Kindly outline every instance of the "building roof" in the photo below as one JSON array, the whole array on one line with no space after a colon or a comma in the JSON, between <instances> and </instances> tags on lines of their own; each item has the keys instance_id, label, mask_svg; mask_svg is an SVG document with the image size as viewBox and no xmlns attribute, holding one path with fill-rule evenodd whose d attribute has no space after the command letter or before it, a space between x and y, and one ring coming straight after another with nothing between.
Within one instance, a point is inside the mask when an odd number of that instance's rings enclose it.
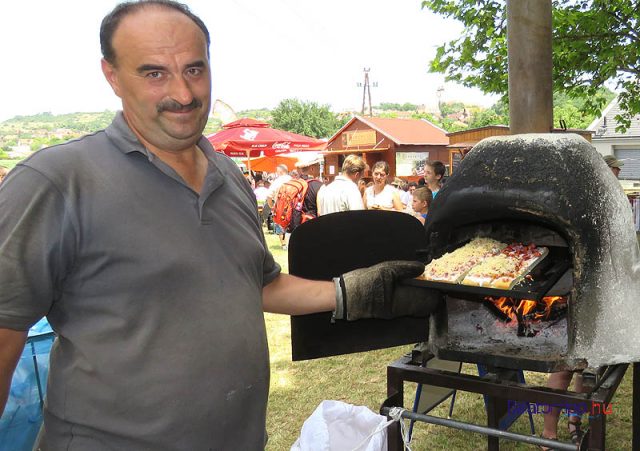
<instances>
[{"instance_id":1,"label":"building roof","mask_svg":"<svg viewBox=\"0 0 640 451\"><path fill-rule=\"evenodd\" d=\"M631 121L631 125L624 134L615 130L618 125L618 121L615 120L615 116L621 113L621 110L617 98L615 98L604 110L601 116L592 122L587 129L592 131L595 133L593 137L594 140L612 138L619 138L640 137L640 115L634 116Z\"/></svg>"},{"instance_id":2,"label":"building roof","mask_svg":"<svg viewBox=\"0 0 640 451\"><path fill-rule=\"evenodd\" d=\"M509 125L503 125L488 125L471 129L466 129L448 133L447 136L451 137L452 136L463 135L468 134L471 132L476 132L486 130L503 130L508 133L509 129Z\"/></svg>"},{"instance_id":3,"label":"building roof","mask_svg":"<svg viewBox=\"0 0 640 451\"><path fill-rule=\"evenodd\" d=\"M359 121L380 133L397 145L445 145L449 144L449 139L445 130L424 119L405 119L355 116L328 140L329 143L333 142L339 135L356 121Z\"/></svg>"}]
</instances>

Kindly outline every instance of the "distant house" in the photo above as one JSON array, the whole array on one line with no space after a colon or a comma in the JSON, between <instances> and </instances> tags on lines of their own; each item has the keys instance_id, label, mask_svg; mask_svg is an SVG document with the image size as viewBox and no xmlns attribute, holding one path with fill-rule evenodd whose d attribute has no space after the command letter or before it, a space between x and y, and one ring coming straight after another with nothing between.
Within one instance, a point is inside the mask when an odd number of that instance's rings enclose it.
<instances>
[{"instance_id":1,"label":"distant house","mask_svg":"<svg viewBox=\"0 0 640 451\"><path fill-rule=\"evenodd\" d=\"M594 132L592 139L592 143L599 153L603 155L612 154L625 163L620 173L620 178L627 180L640 180L640 114L632 118L631 125L627 131L623 133L616 132L616 128L618 124L614 117L621 112L618 102L617 97L604 110L601 117L595 120L587 129Z\"/></svg>"},{"instance_id":2,"label":"distant house","mask_svg":"<svg viewBox=\"0 0 640 451\"><path fill-rule=\"evenodd\" d=\"M345 156L351 154L360 154L371 169L375 162L383 160L389 164L391 177L399 176L409 180L417 180L421 176L426 160L439 160L449 165L449 140L445 130L424 119L384 118L355 116L328 140L325 156L324 177L331 179L339 172ZM370 178L370 171L365 171L365 178Z\"/></svg>"},{"instance_id":3,"label":"distant house","mask_svg":"<svg viewBox=\"0 0 640 451\"><path fill-rule=\"evenodd\" d=\"M20 145L11 146L11 150L6 153L10 158L24 158L31 155L32 151L29 144L18 144Z\"/></svg>"}]
</instances>

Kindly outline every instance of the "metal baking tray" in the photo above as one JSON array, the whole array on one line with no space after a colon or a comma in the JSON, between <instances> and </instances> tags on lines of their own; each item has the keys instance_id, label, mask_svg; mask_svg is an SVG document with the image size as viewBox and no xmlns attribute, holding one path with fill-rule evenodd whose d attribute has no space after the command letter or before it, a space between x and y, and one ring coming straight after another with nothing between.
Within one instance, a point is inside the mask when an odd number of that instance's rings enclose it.
<instances>
[{"instance_id":1,"label":"metal baking tray","mask_svg":"<svg viewBox=\"0 0 640 451\"><path fill-rule=\"evenodd\" d=\"M568 272L572 264L570 260L568 248L562 247L549 247L549 254L529 273L534 280L524 279L510 290L506 290L449 283L429 281L422 279L410 279L403 281L403 284L420 287L435 289L462 299L481 300L480 297L490 296L499 297L503 296L518 299L527 299L539 301L554 287L554 292L560 291L554 286L563 275ZM567 286L566 293L570 290L572 286Z\"/></svg>"}]
</instances>

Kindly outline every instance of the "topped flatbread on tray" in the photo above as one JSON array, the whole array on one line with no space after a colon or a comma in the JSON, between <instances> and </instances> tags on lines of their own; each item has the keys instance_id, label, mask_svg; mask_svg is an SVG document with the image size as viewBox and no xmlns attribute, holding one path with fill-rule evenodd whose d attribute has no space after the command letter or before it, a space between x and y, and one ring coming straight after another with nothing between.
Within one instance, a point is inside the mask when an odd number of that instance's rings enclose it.
<instances>
[{"instance_id":1,"label":"topped flatbread on tray","mask_svg":"<svg viewBox=\"0 0 640 451\"><path fill-rule=\"evenodd\" d=\"M451 283L460 283L470 269L488 257L496 255L502 251L507 245L491 238L476 238L465 245L432 261L427 265L421 278L426 280L433 281Z\"/></svg>"},{"instance_id":2,"label":"topped flatbread on tray","mask_svg":"<svg viewBox=\"0 0 640 451\"><path fill-rule=\"evenodd\" d=\"M544 247L538 247L534 244L525 245L521 243L514 243L504 248L498 255L490 256L469 270L461 282L464 285L487 287L499 289L509 290L519 283L548 253L548 248Z\"/></svg>"}]
</instances>

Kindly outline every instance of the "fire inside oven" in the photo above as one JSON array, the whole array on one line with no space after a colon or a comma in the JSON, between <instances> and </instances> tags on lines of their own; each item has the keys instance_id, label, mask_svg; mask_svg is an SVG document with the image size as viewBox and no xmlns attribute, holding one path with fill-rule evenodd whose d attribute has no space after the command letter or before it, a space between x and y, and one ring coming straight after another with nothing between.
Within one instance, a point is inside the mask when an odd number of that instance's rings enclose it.
<instances>
[{"instance_id":1,"label":"fire inside oven","mask_svg":"<svg viewBox=\"0 0 640 451\"><path fill-rule=\"evenodd\" d=\"M509 325L510 328L517 327L517 336L522 337L533 337L537 335L557 323L561 321L566 317L568 296L546 296L540 301L525 299L518 299L504 296L498 297L488 296L484 298L484 304L496 317L500 321Z\"/></svg>"}]
</instances>

